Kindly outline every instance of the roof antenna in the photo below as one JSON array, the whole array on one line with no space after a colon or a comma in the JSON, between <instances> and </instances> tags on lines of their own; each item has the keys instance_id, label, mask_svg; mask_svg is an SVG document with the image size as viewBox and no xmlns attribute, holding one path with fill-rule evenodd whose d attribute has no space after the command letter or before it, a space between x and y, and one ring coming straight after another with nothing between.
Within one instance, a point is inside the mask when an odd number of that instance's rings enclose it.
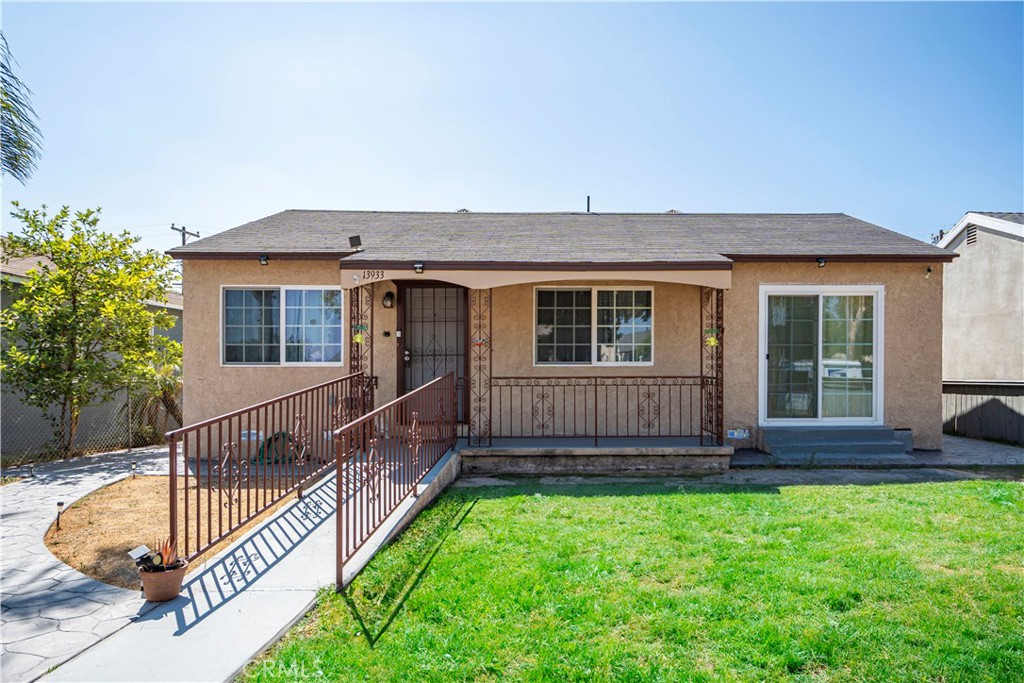
<instances>
[{"instance_id":1,"label":"roof antenna","mask_svg":"<svg viewBox=\"0 0 1024 683\"><path fill-rule=\"evenodd\" d=\"M590 208L590 197L588 194L586 202L586 212L590 214L591 209Z\"/></svg>"}]
</instances>

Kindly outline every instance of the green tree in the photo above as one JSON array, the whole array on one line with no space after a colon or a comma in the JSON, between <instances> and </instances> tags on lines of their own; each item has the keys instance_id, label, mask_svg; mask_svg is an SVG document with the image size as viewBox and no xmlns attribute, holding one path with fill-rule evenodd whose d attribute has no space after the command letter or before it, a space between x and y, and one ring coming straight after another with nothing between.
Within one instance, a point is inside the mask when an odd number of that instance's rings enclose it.
<instances>
[{"instance_id":1,"label":"green tree","mask_svg":"<svg viewBox=\"0 0 1024 683\"><path fill-rule=\"evenodd\" d=\"M26 210L17 205L11 215L23 225L22 233L4 238L4 263L13 258L39 258L39 264L29 272L12 305L0 314L0 331L4 336L0 359L5 384L24 392L26 402L47 411L55 427L54 438L62 456L71 454L82 408L92 402L106 400L125 385L160 390L166 386L168 369L181 365L181 345L153 331L173 327L175 317L163 310L151 310L147 302L167 302L165 293L173 277L169 258L153 250L138 250L139 239L126 232L116 235L99 230L99 210L73 213L65 206L51 218L45 210ZM49 412L52 405L60 409L55 413Z\"/></svg>"},{"instance_id":2,"label":"green tree","mask_svg":"<svg viewBox=\"0 0 1024 683\"><path fill-rule=\"evenodd\" d=\"M15 61L10 53L6 38L0 32L0 147L2 151L2 171L24 184L34 171L40 154L42 134L36 123L36 115L30 100L31 92L14 72Z\"/></svg>"}]
</instances>

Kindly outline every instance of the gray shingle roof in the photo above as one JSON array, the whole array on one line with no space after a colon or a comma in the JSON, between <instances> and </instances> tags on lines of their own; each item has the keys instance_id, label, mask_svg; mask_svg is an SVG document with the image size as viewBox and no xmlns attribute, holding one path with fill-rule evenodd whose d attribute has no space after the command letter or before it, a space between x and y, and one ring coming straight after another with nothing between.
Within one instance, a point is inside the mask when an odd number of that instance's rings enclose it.
<instances>
[{"instance_id":1,"label":"gray shingle roof","mask_svg":"<svg viewBox=\"0 0 1024 683\"><path fill-rule=\"evenodd\" d=\"M699 263L727 263L728 257L829 256L927 257L941 259L950 252L844 214L664 214L375 212L288 210L170 250L177 259L198 256L242 257L262 254L323 257L348 255L348 236L360 234L364 251L349 256L347 260L368 261L600 263L688 262Z\"/></svg>"},{"instance_id":2,"label":"gray shingle roof","mask_svg":"<svg viewBox=\"0 0 1024 683\"><path fill-rule=\"evenodd\" d=\"M1024 224L1024 213L1004 212L990 212L976 211L970 213L975 213L999 219L1018 224Z\"/></svg>"}]
</instances>

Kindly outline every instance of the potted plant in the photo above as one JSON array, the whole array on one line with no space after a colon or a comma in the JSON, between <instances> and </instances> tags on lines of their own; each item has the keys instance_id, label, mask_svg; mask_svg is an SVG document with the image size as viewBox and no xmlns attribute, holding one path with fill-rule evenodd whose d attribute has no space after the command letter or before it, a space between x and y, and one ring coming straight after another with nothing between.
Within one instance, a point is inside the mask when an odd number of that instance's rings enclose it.
<instances>
[{"instance_id":1,"label":"potted plant","mask_svg":"<svg viewBox=\"0 0 1024 683\"><path fill-rule=\"evenodd\" d=\"M179 595L188 561L177 556L175 545L168 539L157 545L157 550L147 552L136 558L136 564L139 568L143 591L147 600L154 602L162 602L171 600Z\"/></svg>"}]
</instances>

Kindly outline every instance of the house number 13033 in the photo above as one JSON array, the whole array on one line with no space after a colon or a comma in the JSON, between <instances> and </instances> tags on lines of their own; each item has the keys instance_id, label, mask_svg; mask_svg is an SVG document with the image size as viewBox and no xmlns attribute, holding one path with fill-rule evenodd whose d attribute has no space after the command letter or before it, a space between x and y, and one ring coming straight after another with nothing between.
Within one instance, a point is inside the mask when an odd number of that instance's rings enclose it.
<instances>
[{"instance_id":1,"label":"house number 13033","mask_svg":"<svg viewBox=\"0 0 1024 683\"><path fill-rule=\"evenodd\" d=\"M365 281L373 281L380 280L384 279L384 270L364 270L362 278Z\"/></svg>"}]
</instances>

